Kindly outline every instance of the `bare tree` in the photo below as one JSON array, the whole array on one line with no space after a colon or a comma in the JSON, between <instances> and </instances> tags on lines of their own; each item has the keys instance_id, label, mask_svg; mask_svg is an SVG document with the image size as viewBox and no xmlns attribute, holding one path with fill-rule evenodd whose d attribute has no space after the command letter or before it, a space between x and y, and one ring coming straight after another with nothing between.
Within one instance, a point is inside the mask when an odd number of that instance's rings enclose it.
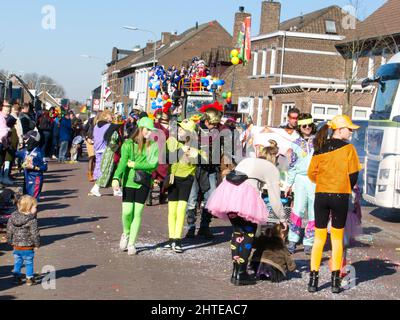
<instances>
[{"instance_id":1,"label":"bare tree","mask_svg":"<svg viewBox=\"0 0 400 320\"><path fill-rule=\"evenodd\" d=\"M24 75L23 79L26 83L30 89L35 90L38 92L42 91L46 91L50 94L56 98L61 98L65 96L65 91L63 87L50 77L45 75L40 75L36 73L29 73Z\"/></svg>"}]
</instances>

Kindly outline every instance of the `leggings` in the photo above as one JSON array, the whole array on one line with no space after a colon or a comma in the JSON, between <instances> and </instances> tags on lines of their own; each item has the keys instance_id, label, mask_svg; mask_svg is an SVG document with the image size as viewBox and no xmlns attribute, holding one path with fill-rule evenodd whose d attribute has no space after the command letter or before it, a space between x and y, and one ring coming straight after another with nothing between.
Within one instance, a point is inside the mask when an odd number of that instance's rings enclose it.
<instances>
[{"instance_id":1,"label":"leggings","mask_svg":"<svg viewBox=\"0 0 400 320\"><path fill-rule=\"evenodd\" d=\"M122 220L123 228L125 235L129 236L129 240L128 245L131 246L135 245L141 227L142 217L145 205L144 205L150 189L142 186L140 189L127 188L123 188Z\"/></svg>"},{"instance_id":2,"label":"leggings","mask_svg":"<svg viewBox=\"0 0 400 320\"><path fill-rule=\"evenodd\" d=\"M346 223L349 205L349 199L350 195L346 194L323 194L317 193L315 199L315 215L316 221L315 240L311 260L311 271L319 271L321 263L323 251L327 238L327 229L330 216L332 221L331 235L332 249L332 272L340 271L343 255L344 228Z\"/></svg>"},{"instance_id":3,"label":"leggings","mask_svg":"<svg viewBox=\"0 0 400 320\"><path fill-rule=\"evenodd\" d=\"M257 224L252 223L240 217L234 213L230 213L228 216L231 222L233 227L233 231L231 243L232 256L233 262L239 265L247 265L253 246L254 239L257 228Z\"/></svg>"},{"instance_id":4,"label":"leggings","mask_svg":"<svg viewBox=\"0 0 400 320\"><path fill-rule=\"evenodd\" d=\"M187 206L190 193L194 180L194 176L189 176L185 178L175 177L174 185L169 188L169 192L168 197L169 200L168 205L168 209L169 213L168 217L169 239L179 240L183 238L182 237L185 219Z\"/></svg>"}]
</instances>

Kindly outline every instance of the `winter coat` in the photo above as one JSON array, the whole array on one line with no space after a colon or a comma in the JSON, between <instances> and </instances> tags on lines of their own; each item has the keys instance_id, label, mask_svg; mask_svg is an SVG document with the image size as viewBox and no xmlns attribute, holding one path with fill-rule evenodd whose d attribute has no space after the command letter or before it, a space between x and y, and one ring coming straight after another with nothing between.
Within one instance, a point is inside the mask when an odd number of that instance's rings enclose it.
<instances>
[{"instance_id":1,"label":"winter coat","mask_svg":"<svg viewBox=\"0 0 400 320\"><path fill-rule=\"evenodd\" d=\"M69 142L72 141L72 124L70 119L62 118L64 119L61 119L60 123L59 140L60 142L67 141Z\"/></svg>"},{"instance_id":2,"label":"winter coat","mask_svg":"<svg viewBox=\"0 0 400 320\"><path fill-rule=\"evenodd\" d=\"M18 212L14 212L8 222L7 227L7 238L9 244L15 247L40 247L40 238L36 215L26 215Z\"/></svg>"},{"instance_id":3,"label":"winter coat","mask_svg":"<svg viewBox=\"0 0 400 320\"><path fill-rule=\"evenodd\" d=\"M256 251L253 256L253 261L255 261L269 265L277 269L286 277L287 271L292 272L296 270L296 264L281 238L275 237L268 238L266 237L261 237L255 242Z\"/></svg>"}]
</instances>

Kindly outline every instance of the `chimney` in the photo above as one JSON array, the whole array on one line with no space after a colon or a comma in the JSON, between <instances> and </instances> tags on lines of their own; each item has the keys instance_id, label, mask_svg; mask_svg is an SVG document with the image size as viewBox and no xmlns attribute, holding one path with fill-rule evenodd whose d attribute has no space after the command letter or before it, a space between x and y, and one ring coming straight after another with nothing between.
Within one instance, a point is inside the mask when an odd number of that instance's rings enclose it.
<instances>
[{"instance_id":1,"label":"chimney","mask_svg":"<svg viewBox=\"0 0 400 320\"><path fill-rule=\"evenodd\" d=\"M148 42L147 42L145 49L145 52L148 53L154 51L154 42L152 41Z\"/></svg>"},{"instance_id":2,"label":"chimney","mask_svg":"<svg viewBox=\"0 0 400 320\"><path fill-rule=\"evenodd\" d=\"M234 27L233 34L233 47L236 47L239 33L240 30L243 22L244 22L247 17L251 17L251 14L245 12L245 8L242 6L240 7L239 8L239 13L238 11L235 15Z\"/></svg>"},{"instance_id":3,"label":"chimney","mask_svg":"<svg viewBox=\"0 0 400 320\"><path fill-rule=\"evenodd\" d=\"M269 1L264 1L262 2L262 6L260 26L260 35L268 34L274 32L279 31L280 22L281 8L281 3L273 1L274 0L267 0Z\"/></svg>"},{"instance_id":4,"label":"chimney","mask_svg":"<svg viewBox=\"0 0 400 320\"><path fill-rule=\"evenodd\" d=\"M172 34L169 32L162 32L162 44L165 45L169 45L172 41Z\"/></svg>"}]
</instances>

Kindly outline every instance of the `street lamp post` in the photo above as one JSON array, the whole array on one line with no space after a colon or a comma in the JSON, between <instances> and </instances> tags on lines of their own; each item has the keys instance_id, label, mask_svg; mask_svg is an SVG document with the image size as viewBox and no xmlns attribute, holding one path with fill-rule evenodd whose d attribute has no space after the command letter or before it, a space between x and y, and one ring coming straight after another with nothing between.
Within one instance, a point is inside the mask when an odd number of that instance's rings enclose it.
<instances>
[{"instance_id":1,"label":"street lamp post","mask_svg":"<svg viewBox=\"0 0 400 320\"><path fill-rule=\"evenodd\" d=\"M156 61L157 49L157 34L152 31L144 29L142 29L135 27L127 26L122 27L127 30L134 31L140 31L149 33L153 35L154 39L154 50L153 67L157 66L156 65Z\"/></svg>"}]
</instances>

